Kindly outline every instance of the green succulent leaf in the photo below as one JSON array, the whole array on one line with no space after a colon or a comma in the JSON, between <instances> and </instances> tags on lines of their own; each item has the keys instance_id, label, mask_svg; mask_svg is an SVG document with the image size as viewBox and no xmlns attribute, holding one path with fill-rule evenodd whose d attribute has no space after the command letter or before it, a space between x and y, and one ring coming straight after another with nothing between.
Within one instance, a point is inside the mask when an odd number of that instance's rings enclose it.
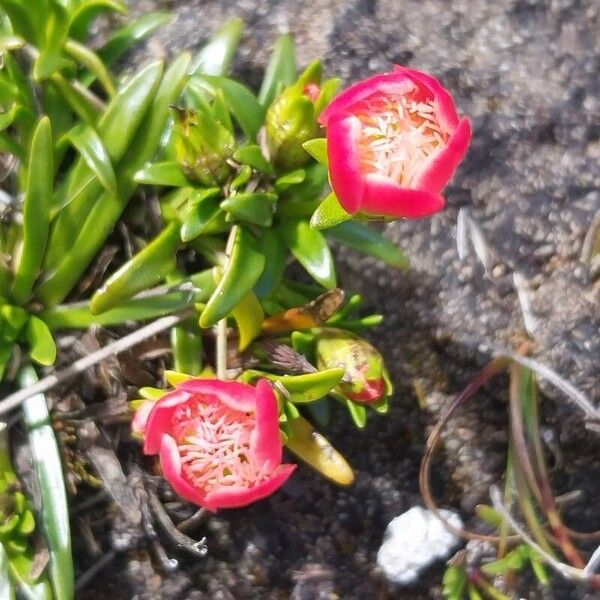
<instances>
[{"instance_id":1,"label":"green succulent leaf","mask_svg":"<svg viewBox=\"0 0 600 600\"><path fill-rule=\"evenodd\" d=\"M172 328L170 336L173 353L174 367L175 371L182 372L194 376L199 375L202 369L202 354L203 342L201 333L196 318L191 318Z\"/></svg>"},{"instance_id":2,"label":"green succulent leaf","mask_svg":"<svg viewBox=\"0 0 600 600\"><path fill-rule=\"evenodd\" d=\"M154 185L158 186L183 187L190 185L189 181L185 174L183 173L179 164L173 161L166 161L155 163L148 163L141 169L134 174L134 181L141 184Z\"/></svg>"},{"instance_id":3,"label":"green succulent leaf","mask_svg":"<svg viewBox=\"0 0 600 600\"><path fill-rule=\"evenodd\" d=\"M288 419L287 426L288 435L285 443L288 449L324 476L339 485L350 485L354 480L354 475L350 466L345 459L331 444L325 437L315 430L307 420L299 415L295 419Z\"/></svg>"},{"instance_id":4,"label":"green succulent leaf","mask_svg":"<svg viewBox=\"0 0 600 600\"><path fill-rule=\"evenodd\" d=\"M443 591L444 595L447 600L464 600L468 581L466 572L463 568L451 565L446 570L443 577Z\"/></svg>"},{"instance_id":5,"label":"green succulent leaf","mask_svg":"<svg viewBox=\"0 0 600 600\"><path fill-rule=\"evenodd\" d=\"M180 235L183 242L191 241L209 230L219 219L223 212L220 206L221 200L218 196L220 195L220 188L208 188L192 196L192 207L189 213L184 220L181 226Z\"/></svg>"},{"instance_id":6,"label":"green succulent leaf","mask_svg":"<svg viewBox=\"0 0 600 600\"><path fill-rule=\"evenodd\" d=\"M316 138L303 143L303 148L318 162L326 167L328 165L327 146L327 142L326 138Z\"/></svg>"},{"instance_id":7,"label":"green succulent leaf","mask_svg":"<svg viewBox=\"0 0 600 600\"><path fill-rule=\"evenodd\" d=\"M336 279L334 261L325 238L319 231L312 229L307 221L301 220L289 220L282 223L278 228L284 242L295 257L315 280L326 288L331 289L336 287Z\"/></svg>"},{"instance_id":8,"label":"green succulent leaf","mask_svg":"<svg viewBox=\"0 0 600 600\"><path fill-rule=\"evenodd\" d=\"M194 77L194 82L204 89L213 94L220 88L231 112L243 131L248 140L255 140L258 132L264 121L264 110L252 92L245 86L233 80L224 77L204 75Z\"/></svg>"},{"instance_id":9,"label":"green succulent leaf","mask_svg":"<svg viewBox=\"0 0 600 600\"><path fill-rule=\"evenodd\" d=\"M71 57L74 60L89 70L102 85L110 98L115 95L115 89L111 74L104 63L97 54L86 46L74 40L67 40L64 45L64 49Z\"/></svg>"},{"instance_id":10,"label":"green succulent leaf","mask_svg":"<svg viewBox=\"0 0 600 600\"><path fill-rule=\"evenodd\" d=\"M77 81L68 80L59 73L54 73L50 80L55 89L78 117L83 121L91 126L95 126L102 111L103 105L99 105L88 89L83 86Z\"/></svg>"},{"instance_id":11,"label":"green succulent leaf","mask_svg":"<svg viewBox=\"0 0 600 600\"><path fill-rule=\"evenodd\" d=\"M74 64L64 56L62 50L67 31L67 10L57 2L46 3L46 8L41 22L36 19L36 23L40 23L38 35L39 40L38 44L40 52L33 69L33 76L35 80L40 81L47 79L54 73L66 67L70 67Z\"/></svg>"},{"instance_id":12,"label":"green succulent leaf","mask_svg":"<svg viewBox=\"0 0 600 600\"><path fill-rule=\"evenodd\" d=\"M153 12L144 15L112 33L105 44L98 50L98 55L105 64L110 65L136 44L152 34L154 31L167 24L173 19L173 15L168 12Z\"/></svg>"},{"instance_id":13,"label":"green succulent leaf","mask_svg":"<svg viewBox=\"0 0 600 600\"><path fill-rule=\"evenodd\" d=\"M347 221L327 230L327 236L353 248L361 252L378 258L387 264L396 268L403 269L407 269L409 265L408 259L402 250L381 234L370 227L361 223L354 221Z\"/></svg>"},{"instance_id":14,"label":"green succulent leaf","mask_svg":"<svg viewBox=\"0 0 600 600\"><path fill-rule=\"evenodd\" d=\"M33 18L35 14L28 10L28 8L24 2L17 0L0 0L0 7L5 12L9 19L14 33L22 37L35 46L39 42L40 33L38 29L39 22L37 26Z\"/></svg>"},{"instance_id":15,"label":"green succulent leaf","mask_svg":"<svg viewBox=\"0 0 600 600\"><path fill-rule=\"evenodd\" d=\"M248 291L252 289L263 271L265 263L265 257L261 250L259 242L249 230L239 224L232 228L231 236L233 240L230 259L216 290L208 302L200 317L200 325L204 328L210 327L231 313Z\"/></svg>"},{"instance_id":16,"label":"green succulent leaf","mask_svg":"<svg viewBox=\"0 0 600 600\"><path fill-rule=\"evenodd\" d=\"M241 19L234 18L225 23L211 38L195 57L190 66L190 73L220 76L226 75L228 72L243 31L244 23Z\"/></svg>"},{"instance_id":17,"label":"green succulent leaf","mask_svg":"<svg viewBox=\"0 0 600 600\"><path fill-rule=\"evenodd\" d=\"M32 360L42 365L48 366L54 364L56 357L56 346L50 330L44 321L31 314L27 324L27 337L30 348L30 356Z\"/></svg>"},{"instance_id":18,"label":"green succulent leaf","mask_svg":"<svg viewBox=\"0 0 600 600\"><path fill-rule=\"evenodd\" d=\"M93 128L85 124L79 123L68 132L59 140L58 145L68 142L74 146L81 156L87 166L106 190L115 195L117 194L117 183L110 156L107 150L99 136Z\"/></svg>"},{"instance_id":19,"label":"green succulent leaf","mask_svg":"<svg viewBox=\"0 0 600 600\"><path fill-rule=\"evenodd\" d=\"M15 102L9 109L2 113L0 113L0 131L3 131L9 127L14 122L16 117L21 109L19 104Z\"/></svg>"},{"instance_id":20,"label":"green succulent leaf","mask_svg":"<svg viewBox=\"0 0 600 600\"><path fill-rule=\"evenodd\" d=\"M93 314L99 314L116 307L124 301L131 299L137 293L155 285L165 278L175 267L175 258L176 252L180 245L179 223L171 223L143 249L121 267L96 291L91 300L90 309Z\"/></svg>"},{"instance_id":21,"label":"green succulent leaf","mask_svg":"<svg viewBox=\"0 0 600 600\"><path fill-rule=\"evenodd\" d=\"M244 351L250 344L261 332L261 328L264 315L262 306L253 292L249 291L242 298L238 304L231 313L236 322L239 334L239 347L240 351Z\"/></svg>"},{"instance_id":22,"label":"green succulent leaf","mask_svg":"<svg viewBox=\"0 0 600 600\"><path fill-rule=\"evenodd\" d=\"M226 128L232 135L235 133L231 115L224 96L221 90L217 90L214 96L211 108L211 113L214 119Z\"/></svg>"},{"instance_id":23,"label":"green succulent leaf","mask_svg":"<svg viewBox=\"0 0 600 600\"><path fill-rule=\"evenodd\" d=\"M270 295L277 287L282 279L286 264L287 254L287 250L285 245L275 231L271 229L265 229L262 233L262 245L263 253L268 259L265 264L264 269L259 279L254 287L254 291L259 298L264 298Z\"/></svg>"},{"instance_id":24,"label":"green succulent leaf","mask_svg":"<svg viewBox=\"0 0 600 600\"><path fill-rule=\"evenodd\" d=\"M314 352L315 336L311 333L298 331L294 331L291 335L292 346L296 352L300 353L312 363Z\"/></svg>"},{"instance_id":25,"label":"green succulent leaf","mask_svg":"<svg viewBox=\"0 0 600 600\"><path fill-rule=\"evenodd\" d=\"M306 178L306 171L303 169L297 169L287 173L280 177L275 181L275 186L278 191L283 191L294 185L297 185L303 182Z\"/></svg>"},{"instance_id":26,"label":"green succulent leaf","mask_svg":"<svg viewBox=\"0 0 600 600\"><path fill-rule=\"evenodd\" d=\"M362 429L366 426L367 420L367 412L365 407L346 398L345 400L346 406L357 428Z\"/></svg>"},{"instance_id":27,"label":"green succulent leaf","mask_svg":"<svg viewBox=\"0 0 600 600\"><path fill-rule=\"evenodd\" d=\"M143 321L160 317L177 312L192 305L196 302L206 302L217 287L212 272L212 268L191 276L180 284L185 287L189 286L191 290L174 290L158 295L150 295L145 297L137 298L121 303L118 307L107 311L99 315L92 315L88 302L81 302L55 306L42 312L40 316L52 330L67 329L84 329L92 325L108 326L126 323L132 321Z\"/></svg>"},{"instance_id":28,"label":"green succulent leaf","mask_svg":"<svg viewBox=\"0 0 600 600\"><path fill-rule=\"evenodd\" d=\"M274 170L271 164L264 156L261 149L258 145L246 145L238 148L233 155L234 160L242 164L247 165L257 170L272 176L274 175Z\"/></svg>"},{"instance_id":29,"label":"green succulent leaf","mask_svg":"<svg viewBox=\"0 0 600 600\"><path fill-rule=\"evenodd\" d=\"M310 226L315 229L327 229L333 227L351 219L353 217L342 208L335 194L332 192L321 202L313 214L310 221Z\"/></svg>"},{"instance_id":30,"label":"green succulent leaf","mask_svg":"<svg viewBox=\"0 0 600 600\"><path fill-rule=\"evenodd\" d=\"M47 241L50 224L50 206L52 194L54 176L52 131L49 117L42 117L38 123L33 136L30 154L30 160L27 170L27 184L23 206L23 245L13 284L13 296L17 302L22 303L28 299L42 264Z\"/></svg>"},{"instance_id":31,"label":"green succulent leaf","mask_svg":"<svg viewBox=\"0 0 600 600\"><path fill-rule=\"evenodd\" d=\"M178 57L168 69L161 81L162 65L152 65L142 72L146 78L152 79L149 91L150 102L138 129L117 169L119 196L104 193L95 200L91 209L79 206L72 208L67 221L54 226L61 229L57 240L66 239L78 249L78 253L55 253L54 257L58 265L38 291L40 298L49 303L57 303L62 301L76 283L112 230L137 187L132 176L156 154L170 113L170 106L177 100L185 83L190 56L184 53ZM77 223L77 229L70 224Z\"/></svg>"},{"instance_id":32,"label":"green succulent leaf","mask_svg":"<svg viewBox=\"0 0 600 600\"><path fill-rule=\"evenodd\" d=\"M497 575L504 574L510 571L519 571L524 567L525 561L521 553L517 550L513 550L500 559L482 566L481 569L486 575Z\"/></svg>"},{"instance_id":33,"label":"green succulent leaf","mask_svg":"<svg viewBox=\"0 0 600 600\"><path fill-rule=\"evenodd\" d=\"M118 0L85 0L70 13L67 32L70 37L79 40L85 40L89 33L89 29L92 22L97 16L103 12L113 11L123 14L127 13L127 8L123 3Z\"/></svg>"},{"instance_id":34,"label":"green succulent leaf","mask_svg":"<svg viewBox=\"0 0 600 600\"><path fill-rule=\"evenodd\" d=\"M243 380L248 382L252 382L260 378L264 377L274 382L280 382L285 388L289 394L291 402L298 403L309 403L320 399L333 390L340 382L344 375L344 369L338 368L333 368L306 374L298 375L275 375L259 371L249 370L244 373Z\"/></svg>"},{"instance_id":35,"label":"green succulent leaf","mask_svg":"<svg viewBox=\"0 0 600 600\"><path fill-rule=\"evenodd\" d=\"M232 217L252 223L264 227L269 227L272 222L274 209L274 205L277 200L276 194L262 192L246 193L241 192L234 195L224 200L220 203L220 207L229 213Z\"/></svg>"},{"instance_id":36,"label":"green succulent leaf","mask_svg":"<svg viewBox=\"0 0 600 600\"><path fill-rule=\"evenodd\" d=\"M295 47L292 35L286 34L279 37L277 41L269 62L265 71L264 78L258 96L258 100L263 107L268 107L279 93L286 87L292 85L296 78L297 65L296 64Z\"/></svg>"}]
</instances>

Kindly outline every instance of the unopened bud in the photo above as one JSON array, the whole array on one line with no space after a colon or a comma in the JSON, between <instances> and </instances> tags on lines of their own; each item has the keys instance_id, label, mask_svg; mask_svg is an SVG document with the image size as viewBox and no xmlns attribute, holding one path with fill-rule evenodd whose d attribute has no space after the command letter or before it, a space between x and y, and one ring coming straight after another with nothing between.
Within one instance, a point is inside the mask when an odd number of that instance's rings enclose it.
<instances>
[{"instance_id":1,"label":"unopened bud","mask_svg":"<svg viewBox=\"0 0 600 600\"><path fill-rule=\"evenodd\" d=\"M320 329L317 340L316 347L317 360L319 369L334 368L345 368L345 375L338 387L340 392L350 400L363 403L376 403L389 395L389 378L381 355L369 342L355 335L343 330L328 328Z\"/></svg>"},{"instance_id":2,"label":"unopened bud","mask_svg":"<svg viewBox=\"0 0 600 600\"><path fill-rule=\"evenodd\" d=\"M236 149L234 137L230 131L220 123L203 112L180 108L174 108L175 122L174 132L175 142L175 157L185 174L191 179L208 186L218 185L224 182L231 172L231 168L227 161Z\"/></svg>"}]
</instances>

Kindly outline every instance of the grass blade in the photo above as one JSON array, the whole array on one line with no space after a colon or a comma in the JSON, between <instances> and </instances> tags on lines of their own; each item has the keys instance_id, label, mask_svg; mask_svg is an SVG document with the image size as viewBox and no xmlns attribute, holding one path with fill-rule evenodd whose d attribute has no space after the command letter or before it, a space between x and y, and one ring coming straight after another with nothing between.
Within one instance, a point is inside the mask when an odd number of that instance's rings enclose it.
<instances>
[{"instance_id":1,"label":"grass blade","mask_svg":"<svg viewBox=\"0 0 600 600\"><path fill-rule=\"evenodd\" d=\"M55 600L72 600L74 593L74 571L72 557L68 507L60 455L55 436L49 421L49 415L44 394L38 394L24 401L23 406L24 419L29 431L29 437L41 499L41 525L45 535L50 557L48 568ZM25 366L19 374L19 383L23 389L33 384L38 380L33 367Z\"/></svg>"}]
</instances>

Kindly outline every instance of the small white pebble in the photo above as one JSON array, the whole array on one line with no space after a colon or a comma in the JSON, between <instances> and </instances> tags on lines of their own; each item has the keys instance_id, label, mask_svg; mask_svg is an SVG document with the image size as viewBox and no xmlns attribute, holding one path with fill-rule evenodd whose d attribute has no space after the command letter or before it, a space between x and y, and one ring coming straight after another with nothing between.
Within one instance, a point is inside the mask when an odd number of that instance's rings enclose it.
<instances>
[{"instance_id":1,"label":"small white pebble","mask_svg":"<svg viewBox=\"0 0 600 600\"><path fill-rule=\"evenodd\" d=\"M390 581L402 585L407 585L415 582L421 572L436 561L448 557L453 549L459 544L460 539L454 534L447 530L442 522L431 512L421 507L414 507L391 521L386 529L383 542L377 554L377 563ZM462 528L462 522L459 515L449 510L440 510L441 514L455 527Z\"/></svg>"}]
</instances>

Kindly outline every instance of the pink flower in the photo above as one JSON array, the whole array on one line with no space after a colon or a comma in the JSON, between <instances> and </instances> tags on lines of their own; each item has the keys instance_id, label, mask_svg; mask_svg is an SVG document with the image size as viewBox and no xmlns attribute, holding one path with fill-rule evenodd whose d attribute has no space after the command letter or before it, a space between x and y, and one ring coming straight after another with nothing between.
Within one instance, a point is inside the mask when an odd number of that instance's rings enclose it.
<instances>
[{"instance_id":1,"label":"pink flower","mask_svg":"<svg viewBox=\"0 0 600 600\"><path fill-rule=\"evenodd\" d=\"M214 379L192 379L182 383L155 403L149 411L144 403L134 418L133 427L144 434L144 454L159 455L164 476L178 494L189 501L213 511L219 508L232 508L244 506L269 496L284 484L296 467L291 464L282 464L282 442L279 430L279 420L277 400L269 383L261 379L256 387L235 381L221 381Z\"/></svg>"},{"instance_id":2,"label":"pink flower","mask_svg":"<svg viewBox=\"0 0 600 600\"><path fill-rule=\"evenodd\" d=\"M359 212L374 215L414 218L425 216L441 210L445 203L441 193L466 153L471 137L471 124L467 118L459 119L452 97L435 78L427 74L397 65L393 72L374 76L350 87L334 99L319 117L319 121L327 130L329 169L332 187L342 207L351 214Z\"/></svg>"}]
</instances>

